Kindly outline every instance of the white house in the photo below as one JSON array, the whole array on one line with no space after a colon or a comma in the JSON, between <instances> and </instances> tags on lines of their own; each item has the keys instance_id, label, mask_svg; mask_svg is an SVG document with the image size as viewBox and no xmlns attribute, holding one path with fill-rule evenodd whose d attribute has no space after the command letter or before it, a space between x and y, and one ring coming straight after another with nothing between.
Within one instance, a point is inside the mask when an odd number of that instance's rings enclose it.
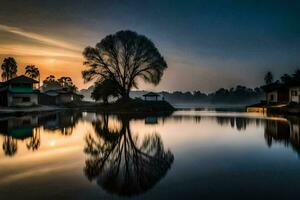
<instances>
[{"instance_id":1,"label":"white house","mask_svg":"<svg viewBox=\"0 0 300 200\"><path fill-rule=\"evenodd\" d=\"M289 90L289 101L292 102L300 103L300 86L292 86L294 87L290 87Z\"/></svg>"}]
</instances>

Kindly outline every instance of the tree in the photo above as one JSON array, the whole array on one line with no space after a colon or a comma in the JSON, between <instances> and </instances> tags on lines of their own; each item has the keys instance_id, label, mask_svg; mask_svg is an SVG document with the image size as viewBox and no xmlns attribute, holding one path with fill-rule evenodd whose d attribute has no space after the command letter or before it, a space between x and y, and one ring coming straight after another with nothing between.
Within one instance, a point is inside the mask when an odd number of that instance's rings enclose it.
<instances>
[{"instance_id":1,"label":"tree","mask_svg":"<svg viewBox=\"0 0 300 200\"><path fill-rule=\"evenodd\" d=\"M104 103L108 103L108 99L110 96L115 97L119 96L118 95L118 89L115 83L112 81L108 79L102 82L98 83L96 83L93 92L91 93L91 97L95 100L97 101L101 99L102 99Z\"/></svg>"},{"instance_id":2,"label":"tree","mask_svg":"<svg viewBox=\"0 0 300 200\"><path fill-rule=\"evenodd\" d=\"M14 58L12 57L7 57L9 58L4 58L3 62L1 66L2 72L3 70L1 77L2 75L2 80L5 81L6 81L17 76L17 64Z\"/></svg>"},{"instance_id":3,"label":"tree","mask_svg":"<svg viewBox=\"0 0 300 200\"><path fill-rule=\"evenodd\" d=\"M69 77L62 77L58 79L56 79L54 75L49 75L43 82L43 89L44 91L51 90L64 89L74 91L78 90L77 89L77 88L73 83L71 78Z\"/></svg>"},{"instance_id":4,"label":"tree","mask_svg":"<svg viewBox=\"0 0 300 200\"><path fill-rule=\"evenodd\" d=\"M83 55L85 59L84 65L88 66L87 70L82 71L83 78L87 82L96 79L100 82L109 79L114 82L118 87L118 92L123 99L129 99L129 92L133 87L138 88L137 80L141 79L147 82L155 85L159 83L164 71L167 67L167 64L153 43L148 38L133 31L120 31L114 34L106 36L101 42L97 43L95 47L86 47L84 50Z\"/></svg>"},{"instance_id":5,"label":"tree","mask_svg":"<svg viewBox=\"0 0 300 200\"><path fill-rule=\"evenodd\" d=\"M282 83L286 84L290 83L293 79L293 77L289 76L291 75L285 74L284 75L280 77Z\"/></svg>"},{"instance_id":6,"label":"tree","mask_svg":"<svg viewBox=\"0 0 300 200\"><path fill-rule=\"evenodd\" d=\"M60 83L56 80L54 75L52 75L48 76L43 82L43 86L42 87L43 91L52 90L61 89L61 87Z\"/></svg>"},{"instance_id":7,"label":"tree","mask_svg":"<svg viewBox=\"0 0 300 200\"><path fill-rule=\"evenodd\" d=\"M60 84L62 88L68 89L74 91L78 90L77 89L77 88L73 83L71 78L69 77L62 77L57 80L59 84Z\"/></svg>"},{"instance_id":8,"label":"tree","mask_svg":"<svg viewBox=\"0 0 300 200\"><path fill-rule=\"evenodd\" d=\"M86 145L83 151L86 153L87 157L84 170L86 177L91 181L96 179L98 184L106 191L112 193L122 196L131 196L140 194L145 192L151 188L164 177L170 168L174 160L174 156L170 150L166 150L162 140L158 133L145 135L141 141L140 138L142 136L132 134L130 128L130 119L125 116L121 116L118 120L121 124L119 128L112 127L110 122L108 121L113 119L104 114L102 119L100 118L95 122L93 124L95 131L95 135L89 133L86 137Z\"/></svg>"},{"instance_id":9,"label":"tree","mask_svg":"<svg viewBox=\"0 0 300 200\"><path fill-rule=\"evenodd\" d=\"M272 83L273 83L274 80L272 79L274 79L273 76L272 72L268 71L265 75L264 80L266 85L268 85Z\"/></svg>"},{"instance_id":10,"label":"tree","mask_svg":"<svg viewBox=\"0 0 300 200\"><path fill-rule=\"evenodd\" d=\"M297 81L300 81L300 69L297 69L294 73L293 75L293 79Z\"/></svg>"},{"instance_id":11,"label":"tree","mask_svg":"<svg viewBox=\"0 0 300 200\"><path fill-rule=\"evenodd\" d=\"M38 68L34 65L27 65L25 68L25 75L26 75L31 78L33 79L37 79L38 77L39 84L40 86L40 73Z\"/></svg>"}]
</instances>

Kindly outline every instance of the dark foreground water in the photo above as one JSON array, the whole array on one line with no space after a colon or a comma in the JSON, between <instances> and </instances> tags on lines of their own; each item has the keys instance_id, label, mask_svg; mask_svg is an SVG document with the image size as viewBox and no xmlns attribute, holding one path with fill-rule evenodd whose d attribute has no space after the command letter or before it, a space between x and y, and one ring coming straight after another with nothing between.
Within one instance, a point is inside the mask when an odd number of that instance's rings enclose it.
<instances>
[{"instance_id":1,"label":"dark foreground water","mask_svg":"<svg viewBox=\"0 0 300 200\"><path fill-rule=\"evenodd\" d=\"M0 120L0 142L1 146L0 161L0 199L116 199L125 197L143 199L299 199L300 193L300 119L295 117L273 117L256 114L243 113L202 111L179 111L170 116L159 117L127 116L106 115L93 113L79 112L75 113L61 112L44 115L15 118Z\"/></svg>"}]
</instances>

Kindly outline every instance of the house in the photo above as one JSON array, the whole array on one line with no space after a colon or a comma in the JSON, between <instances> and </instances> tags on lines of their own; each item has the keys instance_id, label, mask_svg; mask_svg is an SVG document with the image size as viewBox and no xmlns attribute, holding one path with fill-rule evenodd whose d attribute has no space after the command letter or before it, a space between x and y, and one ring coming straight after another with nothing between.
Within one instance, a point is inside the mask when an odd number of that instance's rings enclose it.
<instances>
[{"instance_id":1,"label":"house","mask_svg":"<svg viewBox=\"0 0 300 200\"><path fill-rule=\"evenodd\" d=\"M276 82L265 86L263 86L263 90L264 90L266 94L266 98L267 104L271 104L286 103L286 104L291 102L300 103L300 82L298 81L293 81L286 84Z\"/></svg>"},{"instance_id":2,"label":"house","mask_svg":"<svg viewBox=\"0 0 300 200\"><path fill-rule=\"evenodd\" d=\"M80 102L83 97L83 96L78 94L72 90L66 89L59 89L55 90L48 90L42 93L40 93L39 98L39 103L43 105L60 105L69 103L74 102Z\"/></svg>"},{"instance_id":3,"label":"house","mask_svg":"<svg viewBox=\"0 0 300 200\"><path fill-rule=\"evenodd\" d=\"M159 94L152 92L150 92L143 95L145 101L158 101L160 96Z\"/></svg>"},{"instance_id":4,"label":"house","mask_svg":"<svg viewBox=\"0 0 300 200\"><path fill-rule=\"evenodd\" d=\"M265 90L266 96L266 100L267 104L287 103L290 101L289 96L289 90L287 86L283 84L276 82L271 84L270 84L263 87L264 92Z\"/></svg>"},{"instance_id":5,"label":"house","mask_svg":"<svg viewBox=\"0 0 300 200\"><path fill-rule=\"evenodd\" d=\"M300 83L299 81L295 81L295 82L289 84L289 98L290 102L300 103Z\"/></svg>"},{"instance_id":6,"label":"house","mask_svg":"<svg viewBox=\"0 0 300 200\"><path fill-rule=\"evenodd\" d=\"M39 82L31 78L30 78L23 75L16 77L9 80L5 82L1 82L0 85L0 106L30 106L37 105L38 103L38 98L39 90L35 90L36 86Z\"/></svg>"}]
</instances>

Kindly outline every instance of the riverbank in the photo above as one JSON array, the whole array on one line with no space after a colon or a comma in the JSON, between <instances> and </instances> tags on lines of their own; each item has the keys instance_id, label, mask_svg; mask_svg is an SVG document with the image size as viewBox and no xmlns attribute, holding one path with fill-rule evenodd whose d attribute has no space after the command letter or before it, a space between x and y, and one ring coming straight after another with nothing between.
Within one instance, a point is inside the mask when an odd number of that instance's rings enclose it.
<instances>
[{"instance_id":1,"label":"riverbank","mask_svg":"<svg viewBox=\"0 0 300 200\"><path fill-rule=\"evenodd\" d=\"M171 104L166 101L146 101L138 99L132 99L125 102L123 101L119 101L112 103L107 104L90 102L86 102L78 104L79 103L74 103L66 105L67 108L81 109L86 110L93 110L100 111L108 113L150 113L167 112L171 112L176 110Z\"/></svg>"},{"instance_id":2,"label":"riverbank","mask_svg":"<svg viewBox=\"0 0 300 200\"><path fill-rule=\"evenodd\" d=\"M165 101L152 101L134 100L130 100L126 102L117 102L109 104L98 103L90 102L83 102L68 104L61 106L49 106L41 105L29 107L22 107L24 108L16 107L0 107L0 117L16 116L20 116L30 114L38 114L46 112L56 111L63 110L74 110L89 111L93 111L109 113L147 113L151 114L156 113L167 113L175 111L175 109L172 105Z\"/></svg>"},{"instance_id":3,"label":"riverbank","mask_svg":"<svg viewBox=\"0 0 300 200\"><path fill-rule=\"evenodd\" d=\"M247 112L262 112L271 114L290 115L300 115L300 105L295 103L283 104L278 104L268 105L264 102L262 103L251 105L246 107Z\"/></svg>"},{"instance_id":4,"label":"riverbank","mask_svg":"<svg viewBox=\"0 0 300 200\"><path fill-rule=\"evenodd\" d=\"M55 111L69 109L65 107L52 106L40 105L37 106L27 107L19 108L21 107L0 107L0 117L16 116L20 116L28 114L39 114L41 113Z\"/></svg>"}]
</instances>

